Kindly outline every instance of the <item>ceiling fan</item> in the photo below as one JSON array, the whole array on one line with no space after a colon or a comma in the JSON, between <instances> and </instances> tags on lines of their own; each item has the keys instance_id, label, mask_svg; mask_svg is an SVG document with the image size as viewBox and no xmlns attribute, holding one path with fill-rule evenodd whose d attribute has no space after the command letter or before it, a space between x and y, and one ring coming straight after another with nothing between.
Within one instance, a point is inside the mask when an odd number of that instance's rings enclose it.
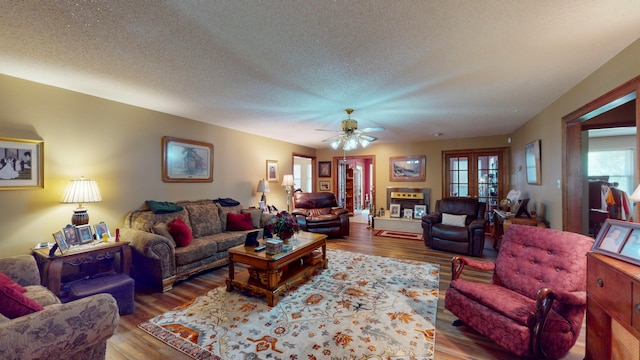
<instances>
[{"instance_id":1,"label":"ceiling fan","mask_svg":"<svg viewBox=\"0 0 640 360\"><path fill-rule=\"evenodd\" d=\"M357 127L357 120L349 118L354 110L352 109L345 109L345 111L348 115L348 119L343 120L341 133L326 139L322 142L330 142L331 147L336 151L342 144L342 150L349 151L357 149L359 145L365 148L372 142L376 141L377 137L370 136L363 133L378 131L384 131L385 128L378 126L365 128L360 130ZM333 130L315 129L319 131L335 131Z\"/></svg>"}]
</instances>

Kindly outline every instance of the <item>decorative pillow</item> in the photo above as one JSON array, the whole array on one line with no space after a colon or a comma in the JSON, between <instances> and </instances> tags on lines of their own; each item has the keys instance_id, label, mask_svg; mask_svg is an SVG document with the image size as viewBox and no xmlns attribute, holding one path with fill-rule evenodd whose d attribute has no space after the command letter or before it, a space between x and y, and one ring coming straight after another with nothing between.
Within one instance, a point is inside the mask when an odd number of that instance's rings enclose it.
<instances>
[{"instance_id":1,"label":"decorative pillow","mask_svg":"<svg viewBox=\"0 0 640 360\"><path fill-rule=\"evenodd\" d=\"M26 289L21 286L17 283L12 280L6 275L4 273L0 272L0 287L9 287L21 293L25 293Z\"/></svg>"},{"instance_id":2,"label":"decorative pillow","mask_svg":"<svg viewBox=\"0 0 640 360\"><path fill-rule=\"evenodd\" d=\"M466 226L465 221L466 223L466 215L457 215L445 213L443 213L442 216L442 224L444 225L448 225L453 226L462 227Z\"/></svg>"},{"instance_id":3,"label":"decorative pillow","mask_svg":"<svg viewBox=\"0 0 640 360\"><path fill-rule=\"evenodd\" d=\"M227 213L227 226L226 230L229 231L250 230L254 229L252 222L251 213L238 214L232 213Z\"/></svg>"},{"instance_id":4,"label":"decorative pillow","mask_svg":"<svg viewBox=\"0 0 640 360\"><path fill-rule=\"evenodd\" d=\"M261 220L263 212L262 209L254 208L256 209L251 208L253 209L242 209L241 212L242 214L247 213L251 214L251 221L253 228L257 229L261 227Z\"/></svg>"},{"instance_id":5,"label":"decorative pillow","mask_svg":"<svg viewBox=\"0 0 640 360\"><path fill-rule=\"evenodd\" d=\"M168 230L171 235L178 246L184 247L189 245L193 239L193 235L190 229L184 222L181 218L177 218L172 222L168 225Z\"/></svg>"},{"instance_id":6,"label":"decorative pillow","mask_svg":"<svg viewBox=\"0 0 640 360\"><path fill-rule=\"evenodd\" d=\"M168 225L166 223L162 222L157 222L153 227L153 231L154 233L165 237L169 239L170 239L174 246L176 245L175 241L173 237L169 231Z\"/></svg>"},{"instance_id":7,"label":"decorative pillow","mask_svg":"<svg viewBox=\"0 0 640 360\"><path fill-rule=\"evenodd\" d=\"M183 210L183 207L171 202L163 202L148 200L146 202L147 207L155 214L163 214L175 212Z\"/></svg>"},{"instance_id":8,"label":"decorative pillow","mask_svg":"<svg viewBox=\"0 0 640 360\"><path fill-rule=\"evenodd\" d=\"M0 308L0 313L8 318L13 319L45 309L42 306L33 300L25 296L18 290L11 286L0 286L0 303L3 305Z\"/></svg>"}]
</instances>

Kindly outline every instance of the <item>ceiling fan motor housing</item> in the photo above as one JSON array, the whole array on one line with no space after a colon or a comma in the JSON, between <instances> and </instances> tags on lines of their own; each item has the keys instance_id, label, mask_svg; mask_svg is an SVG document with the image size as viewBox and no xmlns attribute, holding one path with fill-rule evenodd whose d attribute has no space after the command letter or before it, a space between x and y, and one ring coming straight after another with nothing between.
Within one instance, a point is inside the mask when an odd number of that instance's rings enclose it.
<instances>
[{"instance_id":1,"label":"ceiling fan motor housing","mask_svg":"<svg viewBox=\"0 0 640 360\"><path fill-rule=\"evenodd\" d=\"M342 123L342 131L347 132L352 132L357 129L357 122L358 121L349 119L347 120L343 120Z\"/></svg>"}]
</instances>

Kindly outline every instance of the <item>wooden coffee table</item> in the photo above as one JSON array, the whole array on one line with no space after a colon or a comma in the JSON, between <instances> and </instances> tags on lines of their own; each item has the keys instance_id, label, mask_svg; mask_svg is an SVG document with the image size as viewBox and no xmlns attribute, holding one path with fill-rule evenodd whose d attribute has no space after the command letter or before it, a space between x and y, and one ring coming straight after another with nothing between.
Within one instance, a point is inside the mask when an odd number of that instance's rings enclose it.
<instances>
[{"instance_id":1,"label":"wooden coffee table","mask_svg":"<svg viewBox=\"0 0 640 360\"><path fill-rule=\"evenodd\" d=\"M256 253L253 247L237 246L229 249L229 275L226 281L227 291L231 291L235 288L257 295L266 295L268 305L273 306L277 305L279 293L297 282L310 278L313 273L320 268L326 269L328 265L326 254L326 241L327 235L305 232L297 233L297 238L290 241L291 247L290 251L268 256L265 249ZM320 248L322 249L322 259L310 259L307 255ZM251 266L249 269L235 274L235 262Z\"/></svg>"}]
</instances>

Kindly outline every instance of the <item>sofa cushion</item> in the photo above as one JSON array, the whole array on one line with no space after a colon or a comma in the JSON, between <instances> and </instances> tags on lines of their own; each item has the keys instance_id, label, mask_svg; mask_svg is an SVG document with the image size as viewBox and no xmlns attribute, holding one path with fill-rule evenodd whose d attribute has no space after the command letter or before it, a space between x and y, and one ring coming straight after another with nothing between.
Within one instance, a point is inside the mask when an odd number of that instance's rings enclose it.
<instances>
[{"instance_id":1,"label":"sofa cushion","mask_svg":"<svg viewBox=\"0 0 640 360\"><path fill-rule=\"evenodd\" d=\"M174 203L165 201L161 202L159 201L147 200L146 203L147 207L155 214L163 214L175 212L183 210L182 206L179 206Z\"/></svg>"},{"instance_id":2,"label":"sofa cushion","mask_svg":"<svg viewBox=\"0 0 640 360\"><path fill-rule=\"evenodd\" d=\"M50 290L45 287L41 285L30 285L25 287L26 291L24 294L27 297L35 301L39 304L44 307L49 305L61 303L58 297L55 296Z\"/></svg>"},{"instance_id":3,"label":"sofa cushion","mask_svg":"<svg viewBox=\"0 0 640 360\"><path fill-rule=\"evenodd\" d=\"M222 234L217 234L199 238L195 238L188 247L180 247L176 248L175 254L176 266L178 267L190 264L209 257L217 253L218 251L217 242L212 239L223 236L223 232Z\"/></svg>"},{"instance_id":4,"label":"sofa cushion","mask_svg":"<svg viewBox=\"0 0 640 360\"><path fill-rule=\"evenodd\" d=\"M181 210L181 211L164 214L154 214L152 211L143 209L138 210L134 211L127 215L125 221L125 226L128 227L146 232L153 233L153 227L158 222L163 222L168 224L180 217L190 228L189 214L186 209Z\"/></svg>"},{"instance_id":5,"label":"sofa cushion","mask_svg":"<svg viewBox=\"0 0 640 360\"><path fill-rule=\"evenodd\" d=\"M230 213L240 214L242 209L242 205L232 206L222 206L218 203L215 203L219 210L219 217L222 223L222 229L226 229L227 227L227 214Z\"/></svg>"},{"instance_id":6,"label":"sofa cushion","mask_svg":"<svg viewBox=\"0 0 640 360\"><path fill-rule=\"evenodd\" d=\"M443 213L442 216L442 224L445 225L455 226L459 227L463 227L467 224L465 224L466 219L466 215L457 215L453 214Z\"/></svg>"},{"instance_id":7,"label":"sofa cushion","mask_svg":"<svg viewBox=\"0 0 640 360\"><path fill-rule=\"evenodd\" d=\"M27 290L12 280L6 275L4 273L0 272L0 287L4 286L5 287L9 287L21 293L27 292L25 291Z\"/></svg>"},{"instance_id":8,"label":"sofa cushion","mask_svg":"<svg viewBox=\"0 0 640 360\"><path fill-rule=\"evenodd\" d=\"M191 243L193 239L193 235L189 227L185 224L181 218L178 218L168 225L168 229L170 233L174 239L177 245L182 247L187 246Z\"/></svg>"},{"instance_id":9,"label":"sofa cushion","mask_svg":"<svg viewBox=\"0 0 640 360\"><path fill-rule=\"evenodd\" d=\"M249 209L242 209L241 212L243 214L247 213L251 214L251 220L252 226L255 230L256 229L261 227L261 221L263 212L262 209L255 208L255 209L251 208Z\"/></svg>"},{"instance_id":10,"label":"sofa cushion","mask_svg":"<svg viewBox=\"0 0 640 360\"><path fill-rule=\"evenodd\" d=\"M179 202L177 203L185 207L189 214L190 224L193 234L195 238L206 236L222 232L226 227L226 224L223 228L218 207L210 200L204 200Z\"/></svg>"},{"instance_id":11,"label":"sofa cushion","mask_svg":"<svg viewBox=\"0 0 640 360\"><path fill-rule=\"evenodd\" d=\"M253 228L251 214L249 213L240 214L228 213L227 216L227 226L226 230L231 231L252 230Z\"/></svg>"},{"instance_id":12,"label":"sofa cushion","mask_svg":"<svg viewBox=\"0 0 640 360\"><path fill-rule=\"evenodd\" d=\"M45 309L40 304L24 295L12 285L4 285L0 287L0 303L3 305L0 308L0 313L8 318L13 319Z\"/></svg>"}]
</instances>

